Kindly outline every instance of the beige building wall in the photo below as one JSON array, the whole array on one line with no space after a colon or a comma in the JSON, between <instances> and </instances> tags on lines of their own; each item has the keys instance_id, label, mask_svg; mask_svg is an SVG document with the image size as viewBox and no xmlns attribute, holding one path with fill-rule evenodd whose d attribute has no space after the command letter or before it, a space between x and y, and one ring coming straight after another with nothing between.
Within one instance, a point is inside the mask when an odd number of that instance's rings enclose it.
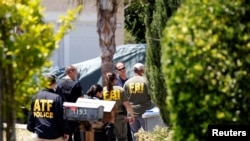
<instances>
[{"instance_id":1,"label":"beige building wall","mask_svg":"<svg viewBox=\"0 0 250 141\"><path fill-rule=\"evenodd\" d=\"M54 1L48 0L42 0L42 6L46 7L45 8L45 15L47 20L52 22L56 22L60 15L66 14L66 12L67 10L75 7L75 4L74 4L68 0L52 0ZM95 4L95 0L85 0L85 2L83 6L83 10L77 21L77 22L90 23L95 24L96 26L97 18L97 10ZM124 43L124 7L123 3L120 3L117 15L117 20L116 39L116 45L123 45Z\"/></svg>"},{"instance_id":2,"label":"beige building wall","mask_svg":"<svg viewBox=\"0 0 250 141\"><path fill-rule=\"evenodd\" d=\"M85 0L81 14L78 17L74 24L75 29L65 36L61 42L60 47L56 50L51 58L54 66L63 66L71 64L77 63L91 59L96 57L100 55L99 41L99 37L96 26L97 20L97 10L95 4L95 0ZM60 15L66 15L68 9L74 8L76 6L69 0L42 0L42 4L45 8L44 16L46 22L50 22L55 24L56 29L60 25L58 22ZM124 8L123 3L121 3L118 10L117 17L117 25L115 37L116 37L116 45L124 45Z\"/></svg>"}]
</instances>

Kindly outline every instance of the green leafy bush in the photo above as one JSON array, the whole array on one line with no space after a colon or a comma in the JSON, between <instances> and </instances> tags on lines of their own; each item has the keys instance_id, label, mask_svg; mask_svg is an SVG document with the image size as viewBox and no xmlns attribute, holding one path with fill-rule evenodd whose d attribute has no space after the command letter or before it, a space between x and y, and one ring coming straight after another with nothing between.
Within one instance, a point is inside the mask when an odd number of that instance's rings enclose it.
<instances>
[{"instance_id":1,"label":"green leafy bush","mask_svg":"<svg viewBox=\"0 0 250 141\"><path fill-rule=\"evenodd\" d=\"M249 105L250 97L250 45L250 28L249 15L250 11L249 2L243 0L233 1L211 0L212 1L203 0L199 1L187 0L181 6L173 17L169 21L164 31L164 35L162 43L162 56L161 60L164 77L166 81L168 96L166 101L168 110L170 111L170 122L173 128L175 141L200 141L205 140L207 128L208 124L249 124L250 120L249 112L250 104Z\"/></svg>"},{"instance_id":2,"label":"green leafy bush","mask_svg":"<svg viewBox=\"0 0 250 141\"><path fill-rule=\"evenodd\" d=\"M51 64L49 58L54 50L58 47L58 44L63 37L72 27L72 23L76 18L77 13L82 9L79 7L68 11L67 16L63 16L59 19L61 25L56 33L52 23L45 23L43 20L43 15L42 13L44 8L40 6L40 0L18 0L14 1L10 0L8 1L0 1L0 73L0 110L1 108L0 125L3 121L7 123L6 131L6 140L11 140L15 139L15 128L14 124L17 117L22 118L20 112L20 106L25 106L29 103L31 96L35 94L43 83L36 83L35 79L41 78L42 68L49 67ZM0 137L2 137L2 133L0 133ZM16 109L17 106L19 109Z\"/></svg>"},{"instance_id":3,"label":"green leafy bush","mask_svg":"<svg viewBox=\"0 0 250 141\"><path fill-rule=\"evenodd\" d=\"M165 81L162 73L161 62L160 63L162 53L161 50L160 40L162 36L162 32L166 25L166 21L169 20L172 15L173 15L180 3L177 3L177 1L169 0L155 0L147 1L141 0L144 6L143 6L145 13L145 18L144 18L146 29L146 41L147 45L146 58L146 64L147 68L146 72L146 76L149 83L149 89L151 97L155 104L159 107L161 115L163 122L167 125L169 125L169 115L168 111L164 110L166 109L166 104L165 100L167 96L166 86L165 85Z\"/></svg>"}]
</instances>

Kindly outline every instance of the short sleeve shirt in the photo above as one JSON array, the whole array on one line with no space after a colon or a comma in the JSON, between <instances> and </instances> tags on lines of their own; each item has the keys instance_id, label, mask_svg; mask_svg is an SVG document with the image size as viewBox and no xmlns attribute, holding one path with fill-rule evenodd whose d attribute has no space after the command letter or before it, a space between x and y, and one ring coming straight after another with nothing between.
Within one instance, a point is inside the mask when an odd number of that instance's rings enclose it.
<instances>
[{"instance_id":1,"label":"short sleeve shirt","mask_svg":"<svg viewBox=\"0 0 250 141\"><path fill-rule=\"evenodd\" d=\"M152 104L150 96L148 92L148 85L145 77L141 76L134 76L125 82L124 87L125 94L126 94L133 109L133 111L135 116L140 115L142 115L148 109L152 106Z\"/></svg>"},{"instance_id":2,"label":"short sleeve shirt","mask_svg":"<svg viewBox=\"0 0 250 141\"><path fill-rule=\"evenodd\" d=\"M121 112L123 112L123 107L122 109L123 102L129 101L128 100L128 99L124 92L124 89L122 87L118 86L113 86L113 90L109 91L107 91L107 87L104 87L103 90L103 100L116 101L116 104L118 108L118 113Z\"/></svg>"}]
</instances>

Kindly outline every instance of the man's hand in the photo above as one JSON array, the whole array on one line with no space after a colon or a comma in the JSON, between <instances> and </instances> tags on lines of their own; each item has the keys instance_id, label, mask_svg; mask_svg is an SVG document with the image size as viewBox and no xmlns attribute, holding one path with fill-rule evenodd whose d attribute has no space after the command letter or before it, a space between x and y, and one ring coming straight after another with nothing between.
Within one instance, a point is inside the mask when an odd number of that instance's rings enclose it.
<instances>
[{"instance_id":1,"label":"man's hand","mask_svg":"<svg viewBox=\"0 0 250 141\"><path fill-rule=\"evenodd\" d=\"M134 123L135 121L135 119L133 115L131 116L130 114L129 121L130 123Z\"/></svg>"}]
</instances>

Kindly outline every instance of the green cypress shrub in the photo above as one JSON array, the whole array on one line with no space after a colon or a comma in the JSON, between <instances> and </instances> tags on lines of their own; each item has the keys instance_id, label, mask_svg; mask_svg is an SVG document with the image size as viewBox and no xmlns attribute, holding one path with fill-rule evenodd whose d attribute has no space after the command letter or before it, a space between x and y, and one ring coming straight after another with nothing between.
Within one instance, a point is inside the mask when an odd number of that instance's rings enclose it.
<instances>
[{"instance_id":1,"label":"green cypress shrub","mask_svg":"<svg viewBox=\"0 0 250 141\"><path fill-rule=\"evenodd\" d=\"M173 17L169 20L165 29L162 44L162 55L161 62L168 93L166 110L170 110L170 121L173 126L175 141L204 141L206 137L207 126L210 124L249 124L250 120L249 112L250 104L250 23L249 15L250 11L249 2L245 0L232 1L214 0L203 0L199 1L187 0L181 6Z\"/></svg>"},{"instance_id":2,"label":"green cypress shrub","mask_svg":"<svg viewBox=\"0 0 250 141\"><path fill-rule=\"evenodd\" d=\"M146 63L147 67L146 74L147 77L150 85L149 86L150 92L156 105L160 108L161 114L161 116L165 124L169 125L169 115L168 111L164 110L166 109L166 105L165 101L167 96L166 85L165 87L165 82L161 69L161 52L160 39L162 36L162 32L166 24L166 22L172 15L176 10L180 3L176 3L172 0L152 0L150 1L144 2L145 18L146 32L147 50Z\"/></svg>"}]
</instances>

